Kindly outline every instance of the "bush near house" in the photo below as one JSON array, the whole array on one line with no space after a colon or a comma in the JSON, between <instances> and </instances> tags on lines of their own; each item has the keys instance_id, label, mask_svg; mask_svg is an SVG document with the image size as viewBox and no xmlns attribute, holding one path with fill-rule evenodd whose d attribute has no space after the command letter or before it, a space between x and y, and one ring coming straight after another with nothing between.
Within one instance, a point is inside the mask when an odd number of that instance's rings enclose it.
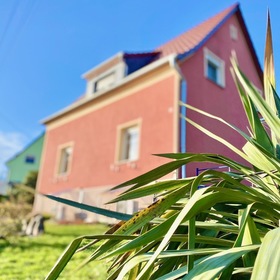
<instances>
[{"instance_id":1,"label":"bush near house","mask_svg":"<svg viewBox=\"0 0 280 280\"><path fill-rule=\"evenodd\" d=\"M15 184L11 186L6 196L1 199L0 204L0 236L6 239L10 239L17 236L21 233L24 220L28 220L28 217L32 211L32 207L34 199L34 195L38 173L37 171L31 171L26 178L23 185L19 184Z\"/></svg>"},{"instance_id":2,"label":"bush near house","mask_svg":"<svg viewBox=\"0 0 280 280\"><path fill-rule=\"evenodd\" d=\"M46 279L56 279L76 251L80 251L100 241L100 246L91 253L82 265L86 266L89 262L102 258L115 259L109 270L108 279L159 279L280 279L280 253L279 249L280 235L279 223L280 217L280 197L279 193L280 177L279 143L280 135L280 100L275 91L275 84L270 24L268 20L264 75L264 98L253 84L246 78L233 55L232 60L233 76L250 125L249 133L245 132L221 119L186 104L181 105L224 124L243 136L247 142L241 151L224 139L220 138L197 123L187 119L189 123L228 147L246 161L248 165L241 164L226 157L215 154L172 154L160 155L174 160L132 180L119 185L115 188L130 187L110 203L156 194L157 201L128 220L120 223L103 236L80 237L73 241L50 272ZM223 172L216 170L207 170L195 177L152 183L172 171L192 162L208 162L229 167L231 172ZM86 246L79 248L84 239L95 239Z\"/></svg>"},{"instance_id":3,"label":"bush near house","mask_svg":"<svg viewBox=\"0 0 280 280\"><path fill-rule=\"evenodd\" d=\"M38 175L38 171L29 171L25 179L22 183L12 183L10 189L9 187L8 196L11 201L13 201L22 203L26 203L32 205L33 205L34 200L34 196L36 185Z\"/></svg>"},{"instance_id":4,"label":"bush near house","mask_svg":"<svg viewBox=\"0 0 280 280\"><path fill-rule=\"evenodd\" d=\"M32 208L32 206L28 204L24 203L16 203L12 201L7 200L0 203L0 237L10 240L10 238L12 238L16 236L18 236L21 231L22 227L22 222L26 215L31 212Z\"/></svg>"}]
</instances>

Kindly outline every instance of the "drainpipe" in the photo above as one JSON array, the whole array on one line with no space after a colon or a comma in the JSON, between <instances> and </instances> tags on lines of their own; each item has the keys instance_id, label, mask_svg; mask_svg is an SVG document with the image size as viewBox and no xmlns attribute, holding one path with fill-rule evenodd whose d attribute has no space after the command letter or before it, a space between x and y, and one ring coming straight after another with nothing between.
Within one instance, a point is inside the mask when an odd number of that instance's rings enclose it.
<instances>
[{"instance_id":1,"label":"drainpipe","mask_svg":"<svg viewBox=\"0 0 280 280\"><path fill-rule=\"evenodd\" d=\"M84 190L85 189L81 188L80 187L78 197L78 201L79 203L83 203L84 201Z\"/></svg>"},{"instance_id":2,"label":"drainpipe","mask_svg":"<svg viewBox=\"0 0 280 280\"><path fill-rule=\"evenodd\" d=\"M180 151L181 153L185 153L187 152L186 145L187 129L186 120L185 120L187 112L187 108L184 106L180 106ZM186 104L187 100L187 84L185 79L183 80L181 80L180 91L180 101L185 104ZM187 176L186 171L186 165L183 165L181 169L181 177L184 178Z\"/></svg>"},{"instance_id":3,"label":"drainpipe","mask_svg":"<svg viewBox=\"0 0 280 280\"><path fill-rule=\"evenodd\" d=\"M187 153L186 144L187 131L186 124L186 120L185 120L187 112L187 108L184 106L180 105L179 110L180 114L179 119L179 152L182 153ZM180 85L179 102L186 103L187 103L187 83L184 77L178 64L177 63L178 56L176 55L170 57L170 66L174 68L178 73L180 77ZM185 165L181 167L181 168L179 177L184 178L186 177L186 165Z\"/></svg>"}]
</instances>

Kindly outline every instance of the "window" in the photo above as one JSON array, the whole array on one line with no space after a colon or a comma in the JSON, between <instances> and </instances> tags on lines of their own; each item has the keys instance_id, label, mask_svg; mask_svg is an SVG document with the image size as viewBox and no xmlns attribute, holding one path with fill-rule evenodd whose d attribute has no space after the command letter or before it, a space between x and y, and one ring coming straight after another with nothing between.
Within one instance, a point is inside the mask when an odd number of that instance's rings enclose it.
<instances>
[{"instance_id":1,"label":"window","mask_svg":"<svg viewBox=\"0 0 280 280\"><path fill-rule=\"evenodd\" d=\"M106 88L113 84L115 82L116 78L115 72L113 72L109 74L103 77L102 77L94 82L94 92L96 92L98 91Z\"/></svg>"},{"instance_id":2,"label":"window","mask_svg":"<svg viewBox=\"0 0 280 280\"><path fill-rule=\"evenodd\" d=\"M223 60L207 49L205 47L204 52L204 71L205 77L206 77L213 82L222 87L225 87L225 64Z\"/></svg>"},{"instance_id":3,"label":"window","mask_svg":"<svg viewBox=\"0 0 280 280\"><path fill-rule=\"evenodd\" d=\"M236 27L237 26L235 26L231 24L230 27L230 35L231 39L236 41L238 38L238 31Z\"/></svg>"},{"instance_id":4,"label":"window","mask_svg":"<svg viewBox=\"0 0 280 280\"><path fill-rule=\"evenodd\" d=\"M208 69L207 67L207 75L209 79L217 83L218 77L218 67L216 65L209 61L207 65Z\"/></svg>"},{"instance_id":5,"label":"window","mask_svg":"<svg viewBox=\"0 0 280 280\"><path fill-rule=\"evenodd\" d=\"M58 175L63 175L69 173L70 166L72 154L73 148L72 146L69 146L65 147L60 150L60 154L58 170Z\"/></svg>"},{"instance_id":6,"label":"window","mask_svg":"<svg viewBox=\"0 0 280 280\"><path fill-rule=\"evenodd\" d=\"M138 157L138 148L139 134L139 130L137 126L133 126L135 127L130 127L126 129L124 129L122 137L122 141L121 158L119 159L124 160L131 160L129 161L136 160Z\"/></svg>"},{"instance_id":7,"label":"window","mask_svg":"<svg viewBox=\"0 0 280 280\"><path fill-rule=\"evenodd\" d=\"M25 163L31 164L35 163L35 157L31 155L27 155L25 158Z\"/></svg>"},{"instance_id":8,"label":"window","mask_svg":"<svg viewBox=\"0 0 280 280\"><path fill-rule=\"evenodd\" d=\"M139 127L138 123L133 125L120 128L119 137L119 144L118 161L133 161L138 159L139 149Z\"/></svg>"},{"instance_id":9,"label":"window","mask_svg":"<svg viewBox=\"0 0 280 280\"><path fill-rule=\"evenodd\" d=\"M127 66L125 62L126 61L122 61L122 53L121 56L117 55L117 56L108 61L103 63L87 72L83 76L87 81L86 95L89 97L95 97L99 95L99 93L104 93L112 87L121 81L126 75Z\"/></svg>"}]
</instances>

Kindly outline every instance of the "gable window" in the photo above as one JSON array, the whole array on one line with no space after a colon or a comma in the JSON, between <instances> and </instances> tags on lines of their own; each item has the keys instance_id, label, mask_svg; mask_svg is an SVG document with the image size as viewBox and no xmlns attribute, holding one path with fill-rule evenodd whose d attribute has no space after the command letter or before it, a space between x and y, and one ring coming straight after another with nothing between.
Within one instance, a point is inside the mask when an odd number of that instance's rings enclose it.
<instances>
[{"instance_id":1,"label":"gable window","mask_svg":"<svg viewBox=\"0 0 280 280\"><path fill-rule=\"evenodd\" d=\"M210 61L208 61L207 66L207 77L211 80L217 83L218 79L218 67Z\"/></svg>"},{"instance_id":2,"label":"gable window","mask_svg":"<svg viewBox=\"0 0 280 280\"><path fill-rule=\"evenodd\" d=\"M25 158L25 163L32 164L36 163L35 162L35 157L31 155L27 155Z\"/></svg>"},{"instance_id":3,"label":"gable window","mask_svg":"<svg viewBox=\"0 0 280 280\"><path fill-rule=\"evenodd\" d=\"M59 161L58 170L58 175L65 175L68 173L69 173L71 161L72 156L73 148L72 146L65 146L67 147L63 147L60 151Z\"/></svg>"},{"instance_id":4,"label":"gable window","mask_svg":"<svg viewBox=\"0 0 280 280\"><path fill-rule=\"evenodd\" d=\"M119 130L119 138L118 143L119 141L118 150L118 161L134 161L138 159L139 155L139 142L140 130L139 123L135 123L130 125L120 127Z\"/></svg>"},{"instance_id":5,"label":"gable window","mask_svg":"<svg viewBox=\"0 0 280 280\"><path fill-rule=\"evenodd\" d=\"M230 35L231 39L236 41L237 39L238 41L238 31L236 27L236 25L235 27L232 23L229 28L230 28Z\"/></svg>"},{"instance_id":6,"label":"gable window","mask_svg":"<svg viewBox=\"0 0 280 280\"><path fill-rule=\"evenodd\" d=\"M204 52L204 76L213 82L222 87L225 87L225 65L224 61L217 56L205 47Z\"/></svg>"}]
</instances>

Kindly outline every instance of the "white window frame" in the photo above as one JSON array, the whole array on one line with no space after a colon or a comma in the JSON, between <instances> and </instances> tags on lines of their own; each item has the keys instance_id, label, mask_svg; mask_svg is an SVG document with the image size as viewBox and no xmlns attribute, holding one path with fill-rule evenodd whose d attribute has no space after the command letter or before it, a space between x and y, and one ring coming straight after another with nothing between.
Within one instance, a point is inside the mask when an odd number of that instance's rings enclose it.
<instances>
[{"instance_id":1,"label":"white window frame","mask_svg":"<svg viewBox=\"0 0 280 280\"><path fill-rule=\"evenodd\" d=\"M220 58L208 49L206 48L204 48L204 75L207 79L224 88L225 86L225 62ZM217 80L215 81L208 76L208 64L210 63L216 67L217 71Z\"/></svg>"},{"instance_id":2,"label":"white window frame","mask_svg":"<svg viewBox=\"0 0 280 280\"><path fill-rule=\"evenodd\" d=\"M104 76L100 77L100 78L95 81L94 80L93 93L106 89L107 88L108 88L116 82L116 73L117 72L113 71ZM103 83L101 87L100 88L99 83Z\"/></svg>"},{"instance_id":3,"label":"white window frame","mask_svg":"<svg viewBox=\"0 0 280 280\"><path fill-rule=\"evenodd\" d=\"M121 80L124 78L126 71L126 65L124 62L120 62L122 63L119 63L113 67L112 67L106 71L105 71L101 74L97 76L92 79L88 80L87 84L86 95L90 97L93 95L98 95L98 94L103 92L114 86ZM96 83L101 80L105 78L113 73L115 75L114 79L115 80L111 83L107 85L109 86L101 88L100 90L96 90Z\"/></svg>"},{"instance_id":4,"label":"white window frame","mask_svg":"<svg viewBox=\"0 0 280 280\"><path fill-rule=\"evenodd\" d=\"M67 143L59 146L58 148L58 152L56 168L56 176L65 176L69 174L71 170L72 161L73 155L73 143L71 142L72 143ZM62 165L65 165L65 158L66 156L68 157L67 160L66 168L65 170L65 166L62 169ZM70 154L66 155L66 150L70 150Z\"/></svg>"},{"instance_id":5,"label":"white window frame","mask_svg":"<svg viewBox=\"0 0 280 280\"><path fill-rule=\"evenodd\" d=\"M141 124L141 120L134 120L136 121L129 122L118 126L117 131L116 160L117 163L129 162L133 162L139 160L140 142ZM135 150L132 152L134 156L130 157L128 152L128 155L127 152L127 147L129 150L128 144L128 140L127 136L129 131L137 131L137 135L136 144L134 142L134 145L136 145Z\"/></svg>"},{"instance_id":6,"label":"white window frame","mask_svg":"<svg viewBox=\"0 0 280 280\"><path fill-rule=\"evenodd\" d=\"M237 41L238 39L238 30L236 26L232 24L229 26L230 30L230 36L232 40Z\"/></svg>"}]
</instances>

